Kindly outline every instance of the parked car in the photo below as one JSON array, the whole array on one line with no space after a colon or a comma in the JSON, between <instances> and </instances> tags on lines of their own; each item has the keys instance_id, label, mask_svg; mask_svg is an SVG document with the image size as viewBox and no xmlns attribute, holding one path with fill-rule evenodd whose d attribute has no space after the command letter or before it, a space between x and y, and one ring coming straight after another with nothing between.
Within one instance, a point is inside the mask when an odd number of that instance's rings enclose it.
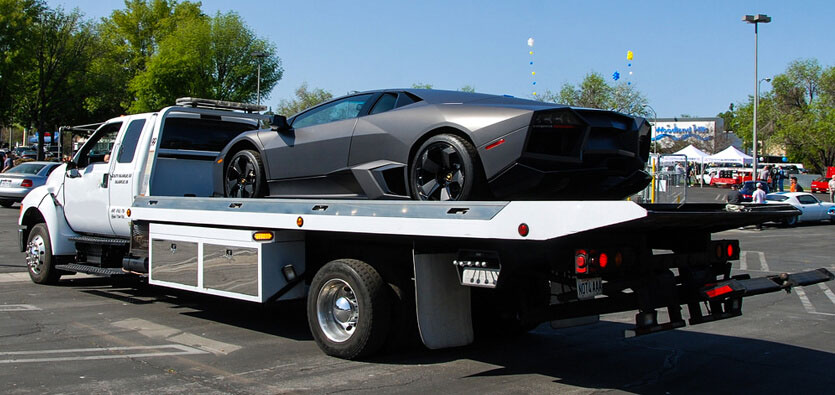
<instances>
[{"instance_id":1,"label":"parked car","mask_svg":"<svg viewBox=\"0 0 835 395\"><path fill-rule=\"evenodd\" d=\"M21 202L26 195L33 189L44 184L49 175L56 168L62 163L55 162L42 162L33 161L20 164L5 172L0 174L0 206L9 208L16 202Z\"/></svg>"},{"instance_id":2,"label":"parked car","mask_svg":"<svg viewBox=\"0 0 835 395\"><path fill-rule=\"evenodd\" d=\"M272 128L243 132L225 147L215 162L215 189L217 195L239 197L311 197L438 200L515 199L621 199L643 189L651 179L643 167L649 156L649 125L646 119L609 111L571 107L504 96L437 90L404 89L363 92L335 99L306 110L288 119L281 116L274 117Z\"/></svg>"},{"instance_id":3,"label":"parked car","mask_svg":"<svg viewBox=\"0 0 835 395\"><path fill-rule=\"evenodd\" d=\"M784 221L784 225L794 225L800 222L806 222L823 221L827 220L831 223L835 223L835 203L823 202L810 193L804 192L778 192L766 195L766 203L775 204L790 204L802 212L799 216L788 219Z\"/></svg>"},{"instance_id":4,"label":"parked car","mask_svg":"<svg viewBox=\"0 0 835 395\"><path fill-rule=\"evenodd\" d=\"M753 181L745 181L740 188L741 200L743 202L752 202L752 196L753 192L757 189L757 182ZM763 183L763 188L764 192L769 193L770 191L767 183Z\"/></svg>"},{"instance_id":5,"label":"parked car","mask_svg":"<svg viewBox=\"0 0 835 395\"><path fill-rule=\"evenodd\" d=\"M825 193L829 192L829 188L828 184L831 178L827 177L822 177L812 180L810 190L812 193Z\"/></svg>"}]
</instances>

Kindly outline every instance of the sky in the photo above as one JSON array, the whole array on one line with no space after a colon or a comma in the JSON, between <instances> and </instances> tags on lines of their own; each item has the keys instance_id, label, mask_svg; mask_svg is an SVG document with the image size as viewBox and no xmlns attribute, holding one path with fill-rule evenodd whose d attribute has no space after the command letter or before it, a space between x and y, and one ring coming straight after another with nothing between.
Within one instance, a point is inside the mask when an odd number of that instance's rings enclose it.
<instances>
[{"instance_id":1,"label":"sky","mask_svg":"<svg viewBox=\"0 0 835 395\"><path fill-rule=\"evenodd\" d=\"M256 35L275 44L284 69L283 78L261 103L275 107L280 100L293 98L295 89L306 81L310 88L322 88L338 96L354 91L409 87L415 83L431 84L434 88L458 90L467 84L479 92L530 98L547 90L557 93L565 83L579 84L589 72L598 72L613 83L612 75L616 70L620 75L619 83L628 82L644 94L659 118L681 116L710 117L727 110L730 103L746 102L754 93L754 26L741 20L745 14L768 14L773 22L759 26L759 80L784 72L792 60L816 58L823 67L835 66L835 31L828 20L818 21L815 16L835 14L835 1L709 1L526 1L455 1L347 1L204 0L202 9L208 14L237 12ZM46 0L51 7L77 8L89 18L100 19L125 6L122 0ZM768 82L761 82L762 92L770 89ZM633 61L627 61L627 51L633 52ZM534 38L533 47L528 46L528 38Z\"/></svg>"}]
</instances>

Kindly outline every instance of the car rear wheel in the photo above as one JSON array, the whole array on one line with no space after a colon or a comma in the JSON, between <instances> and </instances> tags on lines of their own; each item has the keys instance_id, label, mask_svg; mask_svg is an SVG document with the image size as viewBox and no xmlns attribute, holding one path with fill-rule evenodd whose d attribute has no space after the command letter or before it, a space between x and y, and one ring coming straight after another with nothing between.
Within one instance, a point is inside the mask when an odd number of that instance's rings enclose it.
<instances>
[{"instance_id":1,"label":"car rear wheel","mask_svg":"<svg viewBox=\"0 0 835 395\"><path fill-rule=\"evenodd\" d=\"M796 216L792 216L792 217L784 219L783 221L783 225L789 227L793 227L797 225L798 221L798 217Z\"/></svg>"},{"instance_id":2,"label":"car rear wheel","mask_svg":"<svg viewBox=\"0 0 835 395\"><path fill-rule=\"evenodd\" d=\"M263 164L259 152L252 150L242 150L235 153L228 162L226 166L224 181L224 192L227 197L244 198L257 198L265 196L266 192L266 178Z\"/></svg>"},{"instance_id":3,"label":"car rear wheel","mask_svg":"<svg viewBox=\"0 0 835 395\"><path fill-rule=\"evenodd\" d=\"M10 200L0 200L0 206L7 208L12 207L14 203L14 201Z\"/></svg>"},{"instance_id":4,"label":"car rear wheel","mask_svg":"<svg viewBox=\"0 0 835 395\"><path fill-rule=\"evenodd\" d=\"M411 163L410 180L411 192L413 199L442 201L451 200L469 200L473 198L476 185L479 181L480 174L475 149L469 142L458 136L449 134L441 134L430 138L421 145Z\"/></svg>"}]
</instances>

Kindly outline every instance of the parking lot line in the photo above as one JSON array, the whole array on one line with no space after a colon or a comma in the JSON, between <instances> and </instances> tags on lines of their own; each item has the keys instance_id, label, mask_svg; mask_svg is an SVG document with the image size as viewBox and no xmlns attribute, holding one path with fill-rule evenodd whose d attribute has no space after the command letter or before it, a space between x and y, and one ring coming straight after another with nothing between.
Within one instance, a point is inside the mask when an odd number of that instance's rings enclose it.
<instances>
[{"instance_id":1,"label":"parking lot line","mask_svg":"<svg viewBox=\"0 0 835 395\"><path fill-rule=\"evenodd\" d=\"M121 359L130 358L139 358L182 355L209 354L209 352L179 344L171 344L167 345L147 346L112 347L75 349L0 352L0 357L10 357L12 358L0 360L0 364L43 362L77 361L88 360ZM90 353L100 353L97 355L77 355L31 358L25 356L50 355L75 354L88 354ZM123 353L126 351L147 351L136 353ZM156 352L151 352L155 350L161 350Z\"/></svg>"},{"instance_id":2,"label":"parking lot line","mask_svg":"<svg viewBox=\"0 0 835 395\"><path fill-rule=\"evenodd\" d=\"M740 253L740 270L747 270L747 251L743 251L741 252Z\"/></svg>"},{"instance_id":3,"label":"parking lot line","mask_svg":"<svg viewBox=\"0 0 835 395\"><path fill-rule=\"evenodd\" d=\"M185 332L178 329L154 323L146 320L135 318L131 318L111 323L114 326L125 329L134 330L147 337L169 341L200 349L218 355L225 355L238 350L242 347L237 345L222 342Z\"/></svg>"},{"instance_id":4,"label":"parking lot line","mask_svg":"<svg viewBox=\"0 0 835 395\"><path fill-rule=\"evenodd\" d=\"M11 304L9 305L0 305L0 312L9 312L30 311L37 311L42 310L36 306L25 304Z\"/></svg>"},{"instance_id":5,"label":"parking lot line","mask_svg":"<svg viewBox=\"0 0 835 395\"><path fill-rule=\"evenodd\" d=\"M818 286L822 289L824 293L834 305L835 303L835 293L824 283L819 283Z\"/></svg>"}]
</instances>

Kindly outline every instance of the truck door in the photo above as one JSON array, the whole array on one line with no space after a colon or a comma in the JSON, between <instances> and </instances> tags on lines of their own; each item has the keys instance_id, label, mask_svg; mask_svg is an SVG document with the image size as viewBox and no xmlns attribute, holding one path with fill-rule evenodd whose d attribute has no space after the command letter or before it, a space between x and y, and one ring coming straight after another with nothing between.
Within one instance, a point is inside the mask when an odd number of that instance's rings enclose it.
<instances>
[{"instance_id":1,"label":"truck door","mask_svg":"<svg viewBox=\"0 0 835 395\"><path fill-rule=\"evenodd\" d=\"M111 162L109 157L118 133L123 126L123 122L114 122L103 125L93 134L77 153L73 160L75 168L68 170L65 175L63 191L64 211L67 222L74 231L108 236L113 234L108 211L109 199L109 192L108 187Z\"/></svg>"},{"instance_id":2,"label":"truck door","mask_svg":"<svg viewBox=\"0 0 835 395\"><path fill-rule=\"evenodd\" d=\"M142 163L143 154L137 148L145 130L151 130L153 123L150 119L142 118L136 118L128 121L125 131L114 146L109 178L109 204L108 213L111 227L116 235L124 237L130 237L130 222L126 213L137 193L138 184L135 180L138 175L138 163Z\"/></svg>"}]
</instances>

